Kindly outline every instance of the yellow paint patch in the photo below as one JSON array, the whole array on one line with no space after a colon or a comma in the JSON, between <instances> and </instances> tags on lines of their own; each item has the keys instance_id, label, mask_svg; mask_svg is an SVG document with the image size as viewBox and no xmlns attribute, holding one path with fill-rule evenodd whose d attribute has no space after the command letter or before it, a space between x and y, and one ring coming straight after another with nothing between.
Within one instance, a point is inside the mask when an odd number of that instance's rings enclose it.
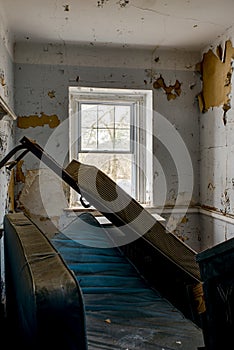
<instances>
[{"instance_id":1,"label":"yellow paint patch","mask_svg":"<svg viewBox=\"0 0 234 350\"><path fill-rule=\"evenodd\" d=\"M204 313L206 310L206 308L204 294L203 287L202 283L198 283L197 285L193 286L193 292L194 298L196 305L197 310L199 314Z\"/></svg>"},{"instance_id":2,"label":"yellow paint patch","mask_svg":"<svg viewBox=\"0 0 234 350\"><path fill-rule=\"evenodd\" d=\"M174 85L169 85L168 87L165 83L165 82L161 75L154 83L153 86L155 89L159 89L161 88L165 91L168 100L173 100L178 96L180 96L181 92L181 84L177 79Z\"/></svg>"},{"instance_id":3,"label":"yellow paint patch","mask_svg":"<svg viewBox=\"0 0 234 350\"><path fill-rule=\"evenodd\" d=\"M53 128L57 127L60 123L60 121L57 115L47 115L44 113L42 111L40 117L39 115L19 116L17 119L17 126L20 128L25 129L31 127L35 127L47 125L51 128Z\"/></svg>"},{"instance_id":4,"label":"yellow paint patch","mask_svg":"<svg viewBox=\"0 0 234 350\"><path fill-rule=\"evenodd\" d=\"M0 84L4 87L6 85L4 77L0 76Z\"/></svg>"},{"instance_id":5,"label":"yellow paint patch","mask_svg":"<svg viewBox=\"0 0 234 350\"><path fill-rule=\"evenodd\" d=\"M181 219L181 223L187 223L188 222L188 218L185 216Z\"/></svg>"},{"instance_id":6,"label":"yellow paint patch","mask_svg":"<svg viewBox=\"0 0 234 350\"><path fill-rule=\"evenodd\" d=\"M17 163L16 168L16 172L15 179L16 177L16 182L20 182L25 183L25 177L24 173L22 169L22 166L24 162L24 160L21 160Z\"/></svg>"},{"instance_id":7,"label":"yellow paint patch","mask_svg":"<svg viewBox=\"0 0 234 350\"><path fill-rule=\"evenodd\" d=\"M230 40L225 42L225 49L223 53L220 46L218 46L215 54L211 49L203 55L203 61L197 65L197 70L202 74L203 88L201 93L199 96L199 105L200 109L204 114L209 108L222 106L225 113L230 109L231 78L232 72L232 68L231 63L234 56L234 49Z\"/></svg>"},{"instance_id":8,"label":"yellow paint patch","mask_svg":"<svg viewBox=\"0 0 234 350\"><path fill-rule=\"evenodd\" d=\"M4 71L1 70L0 73L0 84L4 87L6 85Z\"/></svg>"}]
</instances>

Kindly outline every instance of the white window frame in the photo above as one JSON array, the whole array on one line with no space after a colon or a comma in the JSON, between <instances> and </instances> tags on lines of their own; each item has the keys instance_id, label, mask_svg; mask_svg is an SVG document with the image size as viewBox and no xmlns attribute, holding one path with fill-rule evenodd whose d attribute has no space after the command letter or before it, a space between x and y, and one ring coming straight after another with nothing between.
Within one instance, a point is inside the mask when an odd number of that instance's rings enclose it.
<instances>
[{"instance_id":1,"label":"white window frame","mask_svg":"<svg viewBox=\"0 0 234 350\"><path fill-rule=\"evenodd\" d=\"M152 173L153 163L153 123L152 94L152 90L128 89L98 88L88 87L69 87L69 162L73 159L78 159L79 145L79 104L82 102L103 102L116 103L116 101L121 102L135 103L136 109L134 123L136 127L133 137L134 143L136 145L135 154L135 161L138 166L133 168L137 169L135 175L136 183L133 185L136 191L135 198L144 205L151 206L153 201ZM70 190L70 207L73 208L77 206L78 195L74 190Z\"/></svg>"}]
</instances>

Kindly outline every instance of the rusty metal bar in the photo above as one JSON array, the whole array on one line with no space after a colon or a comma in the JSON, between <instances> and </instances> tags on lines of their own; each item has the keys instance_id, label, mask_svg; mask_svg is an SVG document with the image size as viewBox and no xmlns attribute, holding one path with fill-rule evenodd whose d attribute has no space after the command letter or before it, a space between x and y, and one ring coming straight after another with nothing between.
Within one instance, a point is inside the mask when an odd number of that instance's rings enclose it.
<instances>
[{"instance_id":1,"label":"rusty metal bar","mask_svg":"<svg viewBox=\"0 0 234 350\"><path fill-rule=\"evenodd\" d=\"M10 159L14 156L14 154L18 152L18 151L27 148L23 145L19 145L15 147L0 161L0 169L7 164Z\"/></svg>"},{"instance_id":2,"label":"rusty metal bar","mask_svg":"<svg viewBox=\"0 0 234 350\"><path fill-rule=\"evenodd\" d=\"M12 149L0 162L0 169L7 164L8 161L20 150L24 149L25 151L20 155L12 162L8 168L11 170L17 163L21 159L29 152L31 152L61 178L80 195L80 200L82 205L86 208L90 207L90 204L85 202L84 198L83 198L78 185L76 181L72 178L68 172L64 169L35 142L31 140L24 136L20 141L21 145L19 145Z\"/></svg>"}]
</instances>

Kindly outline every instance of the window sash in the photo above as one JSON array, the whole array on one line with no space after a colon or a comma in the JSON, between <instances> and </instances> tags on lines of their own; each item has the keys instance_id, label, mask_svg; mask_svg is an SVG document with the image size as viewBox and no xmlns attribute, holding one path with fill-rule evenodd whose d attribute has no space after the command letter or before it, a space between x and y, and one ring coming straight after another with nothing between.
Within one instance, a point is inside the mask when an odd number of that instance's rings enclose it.
<instances>
[{"instance_id":1,"label":"window sash","mask_svg":"<svg viewBox=\"0 0 234 350\"><path fill-rule=\"evenodd\" d=\"M128 103L118 102L116 101L115 103L111 102L106 102L94 101L90 102L84 101L80 101L78 102L77 102L78 124L78 155L81 151L81 153L110 153L117 154L121 153L126 154L133 154L135 151L135 134L134 129L135 129L134 125L135 115L134 117L135 111L135 103ZM120 149L116 148L110 149L103 149L99 148L91 149L93 148L87 149L83 149L82 146L82 124L81 126L82 118L82 112L81 110L82 104L87 104L100 106L104 105L117 106L126 106L130 107L130 124L129 131L130 129L129 141L130 145L129 150ZM100 130L108 130L108 128L99 128L97 124L97 131ZM115 128L115 130L121 130L121 128ZM97 144L98 142L98 135L97 137ZM98 119L98 114L97 117Z\"/></svg>"}]
</instances>

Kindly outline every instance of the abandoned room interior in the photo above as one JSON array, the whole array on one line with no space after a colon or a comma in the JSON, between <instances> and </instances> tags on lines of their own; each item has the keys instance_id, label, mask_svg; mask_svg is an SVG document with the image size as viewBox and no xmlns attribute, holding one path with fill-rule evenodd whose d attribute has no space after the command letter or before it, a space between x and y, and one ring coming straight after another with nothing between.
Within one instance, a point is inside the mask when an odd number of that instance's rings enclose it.
<instances>
[{"instance_id":1,"label":"abandoned room interior","mask_svg":"<svg viewBox=\"0 0 234 350\"><path fill-rule=\"evenodd\" d=\"M0 334L7 350L15 341L26 349L101 350L154 350L161 349L217 350L234 348L234 133L234 16L233 0L67 0L19 0L0 0L0 233L1 283Z\"/></svg>"}]
</instances>

